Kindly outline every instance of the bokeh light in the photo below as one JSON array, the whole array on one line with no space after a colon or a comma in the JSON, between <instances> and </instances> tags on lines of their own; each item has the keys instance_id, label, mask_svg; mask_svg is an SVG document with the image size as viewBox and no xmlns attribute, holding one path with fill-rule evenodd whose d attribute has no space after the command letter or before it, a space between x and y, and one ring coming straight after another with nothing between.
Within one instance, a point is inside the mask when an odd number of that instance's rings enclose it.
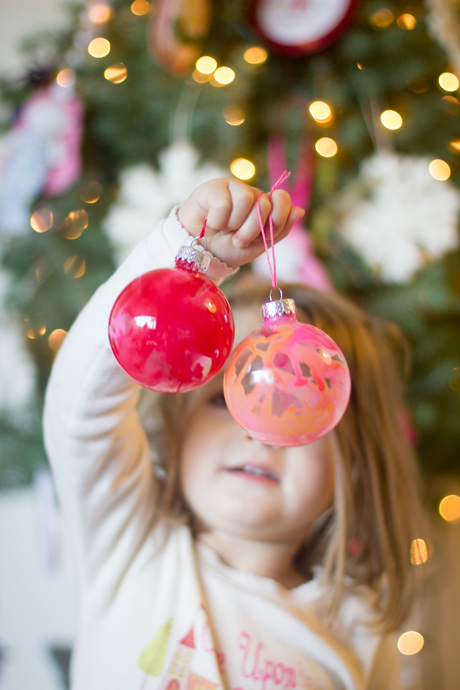
<instances>
[{"instance_id":1,"label":"bokeh light","mask_svg":"<svg viewBox=\"0 0 460 690\"><path fill-rule=\"evenodd\" d=\"M250 179L254 176L255 172L255 168L254 164L250 161L246 159L242 158L238 158L233 161L230 166L230 170L234 176L242 180L246 180Z\"/></svg>"},{"instance_id":2,"label":"bokeh light","mask_svg":"<svg viewBox=\"0 0 460 690\"><path fill-rule=\"evenodd\" d=\"M451 140L448 145L448 147L449 151L455 154L460 154L460 139L456 140Z\"/></svg>"},{"instance_id":3,"label":"bokeh light","mask_svg":"<svg viewBox=\"0 0 460 690\"><path fill-rule=\"evenodd\" d=\"M228 106L223 111L223 116L227 123L233 126L238 126L242 124L245 120L244 113L241 107L234 106Z\"/></svg>"},{"instance_id":4,"label":"bokeh light","mask_svg":"<svg viewBox=\"0 0 460 690\"><path fill-rule=\"evenodd\" d=\"M423 636L419 633L415 631L407 631L400 636L397 643L398 649L402 654L407 655L414 655L420 652L424 645L424 640Z\"/></svg>"},{"instance_id":5,"label":"bokeh light","mask_svg":"<svg viewBox=\"0 0 460 690\"><path fill-rule=\"evenodd\" d=\"M450 523L456 523L460 521L460 497L456 495L448 495L442 499L439 505L439 512L442 518L446 521Z\"/></svg>"},{"instance_id":6,"label":"bokeh light","mask_svg":"<svg viewBox=\"0 0 460 690\"><path fill-rule=\"evenodd\" d=\"M98 58L102 58L109 54L111 48L110 43L107 39L101 37L97 37L90 42L88 46L88 53L93 57Z\"/></svg>"},{"instance_id":7,"label":"bokeh light","mask_svg":"<svg viewBox=\"0 0 460 690\"><path fill-rule=\"evenodd\" d=\"M245 51L243 56L245 61L251 64L256 65L264 63L267 59L268 55L267 51L263 48L258 46L253 47L249 48Z\"/></svg>"},{"instance_id":8,"label":"bokeh light","mask_svg":"<svg viewBox=\"0 0 460 690\"><path fill-rule=\"evenodd\" d=\"M337 143L332 139L328 137L321 137L315 144L315 148L318 154L322 156L327 158L332 157L337 154L338 148Z\"/></svg>"},{"instance_id":9,"label":"bokeh light","mask_svg":"<svg viewBox=\"0 0 460 690\"><path fill-rule=\"evenodd\" d=\"M410 560L413 565L420 565L428 561L429 557L428 547L424 540L419 538L412 540L410 550Z\"/></svg>"},{"instance_id":10,"label":"bokeh light","mask_svg":"<svg viewBox=\"0 0 460 690\"><path fill-rule=\"evenodd\" d=\"M458 77L454 74L449 72L445 72L440 75L438 79L439 84L444 91L451 92L455 91L459 88L460 84Z\"/></svg>"},{"instance_id":11,"label":"bokeh light","mask_svg":"<svg viewBox=\"0 0 460 690\"><path fill-rule=\"evenodd\" d=\"M63 232L65 239L74 240L79 238L88 225L88 213L83 209L73 211L68 214L65 219Z\"/></svg>"},{"instance_id":12,"label":"bokeh light","mask_svg":"<svg viewBox=\"0 0 460 690\"><path fill-rule=\"evenodd\" d=\"M105 69L104 74L105 79L111 82L116 84L121 83L126 80L127 76L128 76L127 69L124 63L122 62L111 65Z\"/></svg>"},{"instance_id":13,"label":"bokeh light","mask_svg":"<svg viewBox=\"0 0 460 690\"><path fill-rule=\"evenodd\" d=\"M455 367L452 372L452 373L449 378L449 384L450 388L456 392L460 392L460 367Z\"/></svg>"},{"instance_id":14,"label":"bokeh light","mask_svg":"<svg viewBox=\"0 0 460 690\"><path fill-rule=\"evenodd\" d=\"M412 14L408 13L404 13L398 17L397 21L397 25L402 29L407 30L412 30L416 28L417 22L416 18Z\"/></svg>"},{"instance_id":15,"label":"bokeh light","mask_svg":"<svg viewBox=\"0 0 460 690\"><path fill-rule=\"evenodd\" d=\"M73 255L68 258L65 262L63 267L65 274L71 274L72 278L77 279L84 275L86 268L86 261L82 258L77 255Z\"/></svg>"},{"instance_id":16,"label":"bokeh light","mask_svg":"<svg viewBox=\"0 0 460 690\"><path fill-rule=\"evenodd\" d=\"M46 326L41 314L37 314L33 317L28 317L24 318L25 330L26 337L32 340L42 336L46 333Z\"/></svg>"},{"instance_id":17,"label":"bokeh light","mask_svg":"<svg viewBox=\"0 0 460 690\"><path fill-rule=\"evenodd\" d=\"M432 177L437 180L441 181L445 181L450 177L451 173L450 166L444 160L440 159L436 159L431 161L429 165L429 171Z\"/></svg>"},{"instance_id":18,"label":"bokeh light","mask_svg":"<svg viewBox=\"0 0 460 690\"><path fill-rule=\"evenodd\" d=\"M135 0L131 5L131 12L137 16L141 16L149 13L151 8L151 3L146 0Z\"/></svg>"},{"instance_id":19,"label":"bokeh light","mask_svg":"<svg viewBox=\"0 0 460 690\"><path fill-rule=\"evenodd\" d=\"M403 121L401 115L397 112L393 110L387 110L381 113L380 119L382 123L387 129L394 130L399 129L402 125Z\"/></svg>"},{"instance_id":20,"label":"bokeh light","mask_svg":"<svg viewBox=\"0 0 460 690\"><path fill-rule=\"evenodd\" d=\"M315 121L322 123L329 122L332 118L332 111L329 105L322 101L315 101L309 105L309 110L310 114Z\"/></svg>"},{"instance_id":21,"label":"bokeh light","mask_svg":"<svg viewBox=\"0 0 460 690\"><path fill-rule=\"evenodd\" d=\"M62 87L68 87L72 86L75 82L76 76L74 70L66 68L62 70L57 74L56 79L57 84Z\"/></svg>"},{"instance_id":22,"label":"bokeh light","mask_svg":"<svg viewBox=\"0 0 460 690\"><path fill-rule=\"evenodd\" d=\"M101 24L105 23L112 17L113 13L113 9L108 4L104 3L96 3L89 8L88 13L88 17L91 22L95 24Z\"/></svg>"},{"instance_id":23,"label":"bokeh light","mask_svg":"<svg viewBox=\"0 0 460 690\"><path fill-rule=\"evenodd\" d=\"M392 12L387 8L381 8L370 16L370 23L374 26L378 28L387 28L393 22L394 16Z\"/></svg>"},{"instance_id":24,"label":"bokeh light","mask_svg":"<svg viewBox=\"0 0 460 690\"><path fill-rule=\"evenodd\" d=\"M91 204L96 203L99 199L102 193L102 185L95 181L90 181L81 189L79 195L81 200L86 203Z\"/></svg>"},{"instance_id":25,"label":"bokeh light","mask_svg":"<svg viewBox=\"0 0 460 690\"><path fill-rule=\"evenodd\" d=\"M205 74L196 69L196 67L192 73L192 78L198 83L205 83L211 80L212 74Z\"/></svg>"},{"instance_id":26,"label":"bokeh light","mask_svg":"<svg viewBox=\"0 0 460 690\"><path fill-rule=\"evenodd\" d=\"M60 329L56 329L51 332L48 338L48 342L49 346L54 352L58 352L67 334L66 330Z\"/></svg>"},{"instance_id":27,"label":"bokeh light","mask_svg":"<svg viewBox=\"0 0 460 690\"><path fill-rule=\"evenodd\" d=\"M51 228L53 224L53 214L48 208L42 208L35 211L32 215L30 219L30 224L33 230L39 233L45 232Z\"/></svg>"},{"instance_id":28,"label":"bokeh light","mask_svg":"<svg viewBox=\"0 0 460 690\"><path fill-rule=\"evenodd\" d=\"M216 70L217 66L217 61L210 56L201 56L197 61L195 66L197 70L203 74L208 75L212 74Z\"/></svg>"},{"instance_id":29,"label":"bokeh light","mask_svg":"<svg viewBox=\"0 0 460 690\"><path fill-rule=\"evenodd\" d=\"M223 66L216 69L213 75L213 79L220 85L227 85L231 83L235 78L235 73L230 67Z\"/></svg>"}]
</instances>

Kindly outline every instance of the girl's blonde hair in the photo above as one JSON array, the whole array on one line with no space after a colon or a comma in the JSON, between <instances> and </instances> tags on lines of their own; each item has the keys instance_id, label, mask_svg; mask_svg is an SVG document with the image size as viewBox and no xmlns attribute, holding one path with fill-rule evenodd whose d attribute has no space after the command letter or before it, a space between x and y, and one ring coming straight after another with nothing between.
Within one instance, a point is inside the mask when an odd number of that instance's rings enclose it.
<instances>
[{"instance_id":1,"label":"girl's blonde hair","mask_svg":"<svg viewBox=\"0 0 460 690\"><path fill-rule=\"evenodd\" d=\"M312 536L297 555L297 567L308 576L313 565L322 564L326 580L332 585L332 613L339 607L346 584L369 586L376 594L377 623L386 631L398 627L407 615L414 591L413 569L410 558L411 543L424 533L420 486L416 459L403 431L403 393L407 355L404 339L396 326L371 316L337 294L320 292L302 285L282 285L284 297L294 298L297 306L299 320L313 324L331 336L343 351L349 366L352 380L352 393L346 413L331 437L336 450L336 484L334 505L318 521ZM180 450L180 429L184 414L185 396L162 396L161 404L165 432L160 453L167 469L160 496L160 515L187 516L180 494L178 473ZM248 288L247 281L241 279L226 292L233 307L252 307L266 302L270 286L253 284ZM185 517L192 524L193 516Z\"/></svg>"}]
</instances>

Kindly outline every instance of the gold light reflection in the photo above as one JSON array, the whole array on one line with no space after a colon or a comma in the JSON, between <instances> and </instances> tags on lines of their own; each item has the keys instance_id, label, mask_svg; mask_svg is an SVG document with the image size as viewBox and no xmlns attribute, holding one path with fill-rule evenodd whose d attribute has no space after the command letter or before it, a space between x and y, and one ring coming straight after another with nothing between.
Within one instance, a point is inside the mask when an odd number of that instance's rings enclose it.
<instances>
[{"instance_id":1,"label":"gold light reflection","mask_svg":"<svg viewBox=\"0 0 460 690\"><path fill-rule=\"evenodd\" d=\"M235 78L235 73L230 67L223 66L216 69L213 75L213 79L220 85L224 86L230 84Z\"/></svg>"},{"instance_id":2,"label":"gold light reflection","mask_svg":"<svg viewBox=\"0 0 460 690\"><path fill-rule=\"evenodd\" d=\"M263 48L258 46L254 46L246 50L243 55L244 60L250 64L256 65L264 63L267 59L268 55L267 51Z\"/></svg>"},{"instance_id":3,"label":"gold light reflection","mask_svg":"<svg viewBox=\"0 0 460 690\"><path fill-rule=\"evenodd\" d=\"M309 107L309 111L314 120L321 124L329 123L332 119L332 111L329 105L322 101L314 101Z\"/></svg>"},{"instance_id":4,"label":"gold light reflection","mask_svg":"<svg viewBox=\"0 0 460 690\"><path fill-rule=\"evenodd\" d=\"M429 87L428 80L423 77L419 77L415 79L408 81L408 86L411 91L415 93L423 93L427 91Z\"/></svg>"},{"instance_id":5,"label":"gold light reflection","mask_svg":"<svg viewBox=\"0 0 460 690\"><path fill-rule=\"evenodd\" d=\"M86 184L80 191L79 195L81 200L86 203L91 204L96 203L99 199L102 193L102 185L95 181L91 181Z\"/></svg>"},{"instance_id":6,"label":"gold light reflection","mask_svg":"<svg viewBox=\"0 0 460 690\"><path fill-rule=\"evenodd\" d=\"M42 336L46 333L46 326L43 320L39 314L33 318L25 318L24 322L26 330L25 333L27 337L32 340Z\"/></svg>"},{"instance_id":7,"label":"gold light reflection","mask_svg":"<svg viewBox=\"0 0 460 690\"><path fill-rule=\"evenodd\" d=\"M54 352L58 352L67 334L66 330L60 329L54 329L48 338L48 342L49 346Z\"/></svg>"},{"instance_id":8,"label":"gold light reflection","mask_svg":"<svg viewBox=\"0 0 460 690\"><path fill-rule=\"evenodd\" d=\"M429 557L428 548L426 542L422 539L415 539L411 541L410 554L410 560L413 565L420 565L428 561Z\"/></svg>"},{"instance_id":9,"label":"gold light reflection","mask_svg":"<svg viewBox=\"0 0 460 690\"><path fill-rule=\"evenodd\" d=\"M450 167L444 160L440 159L436 159L431 161L429 165L429 171L432 177L437 180L441 181L445 181L450 177L451 173Z\"/></svg>"},{"instance_id":10,"label":"gold light reflection","mask_svg":"<svg viewBox=\"0 0 460 690\"><path fill-rule=\"evenodd\" d=\"M250 161L246 159L242 158L238 158L233 161L230 165L230 169L233 175L238 178L242 180L246 180L251 179L254 175L256 170L254 164Z\"/></svg>"},{"instance_id":11,"label":"gold light reflection","mask_svg":"<svg viewBox=\"0 0 460 690\"><path fill-rule=\"evenodd\" d=\"M399 129L402 125L403 121L401 115L397 112L393 110L386 110L381 114L380 118L382 123L387 129L394 130Z\"/></svg>"},{"instance_id":12,"label":"gold light reflection","mask_svg":"<svg viewBox=\"0 0 460 690\"><path fill-rule=\"evenodd\" d=\"M41 257L38 261L36 265L35 272L35 276L37 280L40 284L44 283L46 279L51 275L52 269L49 261L45 257Z\"/></svg>"},{"instance_id":13,"label":"gold light reflection","mask_svg":"<svg viewBox=\"0 0 460 690\"><path fill-rule=\"evenodd\" d=\"M456 155L460 154L460 139L456 140L451 140L448 145L448 149L453 153L458 154Z\"/></svg>"},{"instance_id":14,"label":"gold light reflection","mask_svg":"<svg viewBox=\"0 0 460 690\"><path fill-rule=\"evenodd\" d=\"M109 4L103 3L96 3L89 8L88 13L88 17L91 22L95 24L102 24L107 22L113 15L113 11Z\"/></svg>"},{"instance_id":15,"label":"gold light reflection","mask_svg":"<svg viewBox=\"0 0 460 690\"><path fill-rule=\"evenodd\" d=\"M100 37L94 39L89 43L88 48L88 53L93 57L98 58L102 58L109 54L111 48L110 43L107 39Z\"/></svg>"},{"instance_id":16,"label":"gold light reflection","mask_svg":"<svg viewBox=\"0 0 460 690\"><path fill-rule=\"evenodd\" d=\"M456 392L460 392L460 367L455 367L450 377L449 378L449 384L450 388Z\"/></svg>"},{"instance_id":17,"label":"gold light reflection","mask_svg":"<svg viewBox=\"0 0 460 690\"><path fill-rule=\"evenodd\" d=\"M43 208L39 209L33 213L30 219L30 224L33 230L39 233L45 232L51 228L53 224L53 214L49 209Z\"/></svg>"},{"instance_id":18,"label":"gold light reflection","mask_svg":"<svg viewBox=\"0 0 460 690\"><path fill-rule=\"evenodd\" d=\"M68 87L72 86L75 82L75 74L74 70L70 69L63 69L57 74L56 79L57 84L62 87Z\"/></svg>"},{"instance_id":19,"label":"gold light reflection","mask_svg":"<svg viewBox=\"0 0 460 690\"><path fill-rule=\"evenodd\" d=\"M131 12L137 16L141 16L146 14L150 12L151 7L151 3L146 0L135 0L131 5Z\"/></svg>"},{"instance_id":20,"label":"gold light reflection","mask_svg":"<svg viewBox=\"0 0 460 690\"><path fill-rule=\"evenodd\" d=\"M456 98L452 96L443 96L441 100L442 100L445 105L447 110L452 113L454 112L456 113L460 105L460 103L457 98Z\"/></svg>"},{"instance_id":21,"label":"gold light reflection","mask_svg":"<svg viewBox=\"0 0 460 690\"><path fill-rule=\"evenodd\" d=\"M195 68L192 74L192 78L198 83L205 83L211 80L212 74L204 74L197 69Z\"/></svg>"},{"instance_id":22,"label":"gold light reflection","mask_svg":"<svg viewBox=\"0 0 460 690\"><path fill-rule=\"evenodd\" d=\"M111 65L105 69L104 74L105 79L111 82L116 84L121 83L126 80L127 76L127 69L124 63L121 62Z\"/></svg>"},{"instance_id":23,"label":"gold light reflection","mask_svg":"<svg viewBox=\"0 0 460 690\"><path fill-rule=\"evenodd\" d=\"M440 75L438 79L439 84L444 91L451 92L456 91L459 87L460 83L458 77L454 74L449 72L445 72Z\"/></svg>"},{"instance_id":24,"label":"gold light reflection","mask_svg":"<svg viewBox=\"0 0 460 690\"><path fill-rule=\"evenodd\" d=\"M88 225L88 215L86 211L81 209L69 213L65 219L64 224L64 229L63 234L66 239L74 240L80 237L83 231Z\"/></svg>"},{"instance_id":25,"label":"gold light reflection","mask_svg":"<svg viewBox=\"0 0 460 690\"><path fill-rule=\"evenodd\" d=\"M337 143L332 139L328 137L321 137L315 144L315 148L319 155L327 158L332 157L337 154L338 148Z\"/></svg>"},{"instance_id":26,"label":"gold light reflection","mask_svg":"<svg viewBox=\"0 0 460 690\"><path fill-rule=\"evenodd\" d=\"M227 123L233 126L238 126L242 124L245 120L244 114L243 110L239 107L235 106L228 106L223 111L223 116Z\"/></svg>"},{"instance_id":27,"label":"gold light reflection","mask_svg":"<svg viewBox=\"0 0 460 690\"><path fill-rule=\"evenodd\" d=\"M407 631L400 636L397 643L398 649L402 654L407 655L414 655L421 651L424 645L424 640L423 636L419 633L415 631Z\"/></svg>"},{"instance_id":28,"label":"gold light reflection","mask_svg":"<svg viewBox=\"0 0 460 690\"><path fill-rule=\"evenodd\" d=\"M361 71L363 70L363 66L361 62L360 64L358 61L357 65L358 69L362 70Z\"/></svg>"},{"instance_id":29,"label":"gold light reflection","mask_svg":"<svg viewBox=\"0 0 460 690\"><path fill-rule=\"evenodd\" d=\"M456 523L460 521L460 497L456 495L448 495L442 499L439 505L439 512L442 518L446 521L450 523Z\"/></svg>"},{"instance_id":30,"label":"gold light reflection","mask_svg":"<svg viewBox=\"0 0 460 690\"><path fill-rule=\"evenodd\" d=\"M412 14L408 13L404 13L398 17L397 22L398 26L402 29L407 30L414 30L417 24L416 18Z\"/></svg>"},{"instance_id":31,"label":"gold light reflection","mask_svg":"<svg viewBox=\"0 0 460 690\"><path fill-rule=\"evenodd\" d=\"M380 28L386 28L393 22L394 16L390 10L386 8L382 8L374 12L370 17L370 21L375 27Z\"/></svg>"},{"instance_id":32,"label":"gold light reflection","mask_svg":"<svg viewBox=\"0 0 460 690\"><path fill-rule=\"evenodd\" d=\"M207 75L211 75L215 71L217 67L217 63L215 59L210 56L201 56L197 61L195 66L197 70L203 74Z\"/></svg>"},{"instance_id":33,"label":"gold light reflection","mask_svg":"<svg viewBox=\"0 0 460 690\"><path fill-rule=\"evenodd\" d=\"M77 279L83 276L86 270L86 261L82 258L77 255L73 255L68 258L65 262L63 267L66 274L71 274L73 279Z\"/></svg>"}]
</instances>

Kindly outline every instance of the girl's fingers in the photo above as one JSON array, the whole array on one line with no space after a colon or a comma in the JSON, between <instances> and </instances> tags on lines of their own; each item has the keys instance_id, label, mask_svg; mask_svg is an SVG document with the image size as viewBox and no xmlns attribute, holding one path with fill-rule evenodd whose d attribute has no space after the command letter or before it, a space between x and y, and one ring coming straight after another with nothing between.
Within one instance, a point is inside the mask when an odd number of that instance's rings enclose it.
<instances>
[{"instance_id":1,"label":"girl's fingers","mask_svg":"<svg viewBox=\"0 0 460 690\"><path fill-rule=\"evenodd\" d=\"M232 199L232 211L228 219L226 227L220 231L224 233L234 232L241 228L250 213L258 194L258 190L238 180L230 180L228 188Z\"/></svg>"},{"instance_id":2,"label":"girl's fingers","mask_svg":"<svg viewBox=\"0 0 460 690\"><path fill-rule=\"evenodd\" d=\"M257 202L257 197L260 191L255 189L257 193L252 207L241 227L234 233L233 240L234 246L241 249L247 247L260 235L261 231L258 212L259 205L262 224L265 225L271 209L271 205L268 194L262 193L260 196L258 205Z\"/></svg>"}]
</instances>

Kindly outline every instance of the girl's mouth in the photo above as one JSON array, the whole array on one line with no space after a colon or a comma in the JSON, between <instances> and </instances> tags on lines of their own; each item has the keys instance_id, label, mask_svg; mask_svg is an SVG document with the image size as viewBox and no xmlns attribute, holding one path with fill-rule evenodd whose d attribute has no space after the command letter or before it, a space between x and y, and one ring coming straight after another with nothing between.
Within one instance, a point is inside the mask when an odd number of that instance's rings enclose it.
<instances>
[{"instance_id":1,"label":"girl's mouth","mask_svg":"<svg viewBox=\"0 0 460 690\"><path fill-rule=\"evenodd\" d=\"M279 478L270 468L263 466L243 463L242 465L229 468L227 468L227 472L239 476L252 480L274 483L279 483Z\"/></svg>"}]
</instances>

